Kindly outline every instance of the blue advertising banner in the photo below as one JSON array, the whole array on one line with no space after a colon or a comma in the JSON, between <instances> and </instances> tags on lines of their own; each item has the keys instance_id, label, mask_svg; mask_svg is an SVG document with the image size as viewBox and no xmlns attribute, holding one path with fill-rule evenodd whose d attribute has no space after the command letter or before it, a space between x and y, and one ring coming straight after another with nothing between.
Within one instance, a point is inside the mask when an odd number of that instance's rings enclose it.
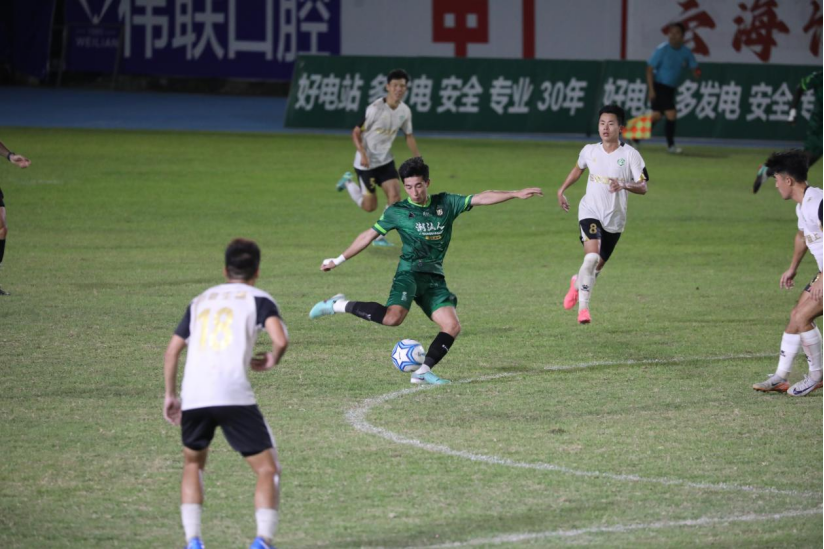
<instances>
[{"instance_id":1,"label":"blue advertising banner","mask_svg":"<svg viewBox=\"0 0 824 549\"><path fill-rule=\"evenodd\" d=\"M121 73L131 74L271 80L290 80L298 54L339 55L341 42L341 0L66 0L66 22L70 30L66 54L66 71L111 71L114 67L120 33L122 33Z\"/></svg>"}]
</instances>

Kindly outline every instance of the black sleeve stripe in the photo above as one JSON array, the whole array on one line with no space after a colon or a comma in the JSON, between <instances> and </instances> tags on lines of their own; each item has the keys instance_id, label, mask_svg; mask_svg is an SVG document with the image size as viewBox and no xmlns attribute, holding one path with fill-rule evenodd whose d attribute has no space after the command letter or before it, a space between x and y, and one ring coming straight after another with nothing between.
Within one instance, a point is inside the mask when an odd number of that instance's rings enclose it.
<instances>
[{"instance_id":1,"label":"black sleeve stripe","mask_svg":"<svg viewBox=\"0 0 824 549\"><path fill-rule=\"evenodd\" d=\"M191 306L191 305L186 308L185 314L176 329L174 333L186 341L190 335Z\"/></svg>"},{"instance_id":2,"label":"black sleeve stripe","mask_svg":"<svg viewBox=\"0 0 824 549\"><path fill-rule=\"evenodd\" d=\"M273 316L279 318L280 318L280 314L277 305L270 299L266 297L255 297L256 311L256 325L260 327L264 326L267 319Z\"/></svg>"},{"instance_id":3,"label":"black sleeve stripe","mask_svg":"<svg viewBox=\"0 0 824 549\"><path fill-rule=\"evenodd\" d=\"M647 170L646 167L644 167L642 172L643 176L646 181L649 181L649 175Z\"/></svg>"},{"instance_id":4,"label":"black sleeve stripe","mask_svg":"<svg viewBox=\"0 0 824 549\"><path fill-rule=\"evenodd\" d=\"M824 220L822 220L822 208L824 205L824 200L823 200L819 203L818 214L820 224L822 224L823 221L824 223Z\"/></svg>"}]
</instances>

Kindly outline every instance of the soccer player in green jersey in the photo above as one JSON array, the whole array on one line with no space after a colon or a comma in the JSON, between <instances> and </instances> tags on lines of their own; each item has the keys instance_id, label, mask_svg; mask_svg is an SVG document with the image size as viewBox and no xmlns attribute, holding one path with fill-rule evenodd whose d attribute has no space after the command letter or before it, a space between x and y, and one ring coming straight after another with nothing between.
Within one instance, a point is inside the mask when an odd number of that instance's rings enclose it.
<instances>
[{"instance_id":1,"label":"soccer player in green jersey","mask_svg":"<svg viewBox=\"0 0 824 549\"><path fill-rule=\"evenodd\" d=\"M824 114L822 110L822 71L816 71L802 78L796 89L787 121L791 124L795 124L797 118L798 108L802 95L809 90L814 90L815 104L809 119L803 148L808 160L808 167L817 162L822 156L824 145L822 138L822 130ZM763 163L759 168L753 186L753 193L757 193L761 186L769 177L767 166Z\"/></svg>"},{"instance_id":2,"label":"soccer player in green jersey","mask_svg":"<svg viewBox=\"0 0 824 549\"><path fill-rule=\"evenodd\" d=\"M458 216L476 206L497 204L514 198L525 199L542 195L541 188L528 188L517 191L488 191L466 196L444 192L430 195L428 191L430 185L429 168L419 156L404 162L398 171L409 199L390 205L375 225L359 235L349 247L337 258L323 260L321 271L330 271L367 248L374 239L394 229L398 231L403 244L400 259L386 306L376 302L348 301L341 293L316 304L309 313L312 319L339 313L349 313L385 326L400 326L405 319L413 301L418 304L427 316L440 327L440 331L429 347L423 365L411 375L412 384L441 384L449 382L438 377L431 370L446 355L460 332L461 328L456 312L457 298L448 288L444 278L443 263L452 235L452 226Z\"/></svg>"}]
</instances>

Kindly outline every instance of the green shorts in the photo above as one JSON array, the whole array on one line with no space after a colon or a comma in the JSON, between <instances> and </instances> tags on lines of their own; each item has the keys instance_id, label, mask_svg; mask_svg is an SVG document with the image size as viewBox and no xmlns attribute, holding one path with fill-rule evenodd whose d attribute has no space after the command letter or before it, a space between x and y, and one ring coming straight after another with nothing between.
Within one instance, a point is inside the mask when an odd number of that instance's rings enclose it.
<instances>
[{"instance_id":1,"label":"green shorts","mask_svg":"<svg viewBox=\"0 0 824 549\"><path fill-rule=\"evenodd\" d=\"M457 307L458 299L448 288L444 276L427 273L419 273L408 271L400 271L395 274L386 306L398 305L409 310L413 300L430 319L434 311L442 307Z\"/></svg>"}]
</instances>

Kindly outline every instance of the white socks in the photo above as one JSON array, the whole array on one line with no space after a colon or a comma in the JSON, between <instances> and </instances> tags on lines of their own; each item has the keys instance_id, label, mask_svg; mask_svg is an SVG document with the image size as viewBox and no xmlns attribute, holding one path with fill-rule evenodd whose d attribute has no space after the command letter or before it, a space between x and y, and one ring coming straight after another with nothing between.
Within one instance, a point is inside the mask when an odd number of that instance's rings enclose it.
<instances>
[{"instance_id":1,"label":"white socks","mask_svg":"<svg viewBox=\"0 0 824 549\"><path fill-rule=\"evenodd\" d=\"M278 525L278 511L274 509L262 508L256 510L257 536L272 541Z\"/></svg>"},{"instance_id":2,"label":"white socks","mask_svg":"<svg viewBox=\"0 0 824 549\"><path fill-rule=\"evenodd\" d=\"M349 301L347 300L342 299L335 301L333 304L333 310L336 314L339 313L344 313L346 312L345 308Z\"/></svg>"},{"instance_id":3,"label":"white socks","mask_svg":"<svg viewBox=\"0 0 824 549\"><path fill-rule=\"evenodd\" d=\"M810 375L817 380L822 380L822 340L821 333L818 328L814 326L812 330L799 334L800 339L800 343L803 348L808 360Z\"/></svg>"},{"instance_id":4,"label":"white socks","mask_svg":"<svg viewBox=\"0 0 824 549\"><path fill-rule=\"evenodd\" d=\"M365 190L361 184L358 176L356 180L350 180L346 182L346 188L352 200L360 207L361 207L363 201L363 197Z\"/></svg>"},{"instance_id":5,"label":"white socks","mask_svg":"<svg viewBox=\"0 0 824 549\"><path fill-rule=\"evenodd\" d=\"M787 380L792 369L794 359L801 347L801 336L797 334L789 334L785 332L782 337L778 367L775 374L784 379Z\"/></svg>"},{"instance_id":6,"label":"white socks","mask_svg":"<svg viewBox=\"0 0 824 549\"><path fill-rule=\"evenodd\" d=\"M584 260L577 276L577 285L579 292L579 311L589 309L589 304L591 292L596 280L596 269L600 259L599 253L589 253L585 255Z\"/></svg>"},{"instance_id":7,"label":"white socks","mask_svg":"<svg viewBox=\"0 0 824 549\"><path fill-rule=\"evenodd\" d=\"M420 375L424 374L431 371L430 367L424 364L417 370L413 373Z\"/></svg>"},{"instance_id":8,"label":"white socks","mask_svg":"<svg viewBox=\"0 0 824 549\"><path fill-rule=\"evenodd\" d=\"M187 542L193 538L197 537L201 537L201 523L202 505L198 504L181 504L180 509L181 511L182 523Z\"/></svg>"}]
</instances>

